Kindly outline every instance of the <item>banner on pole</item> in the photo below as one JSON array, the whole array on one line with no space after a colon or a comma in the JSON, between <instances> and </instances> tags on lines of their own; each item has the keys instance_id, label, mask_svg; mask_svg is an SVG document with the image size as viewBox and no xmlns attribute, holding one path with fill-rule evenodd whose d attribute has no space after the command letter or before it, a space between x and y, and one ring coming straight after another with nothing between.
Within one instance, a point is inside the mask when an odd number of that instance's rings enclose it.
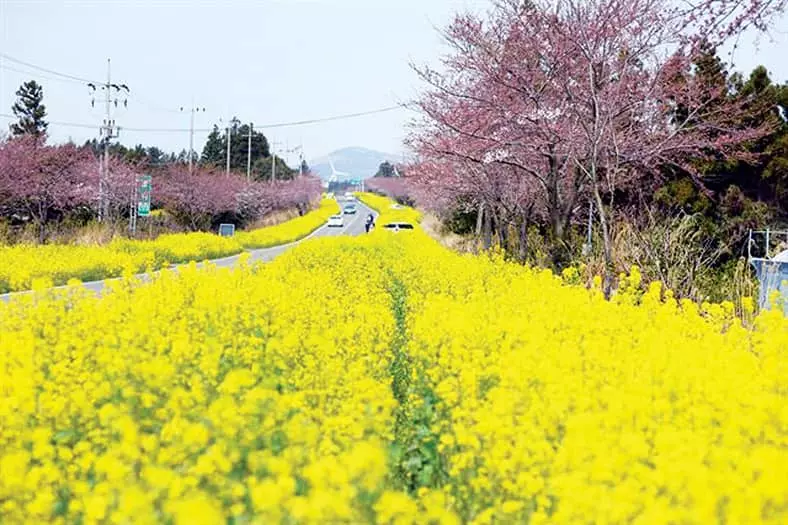
<instances>
[{"instance_id":1,"label":"banner on pole","mask_svg":"<svg viewBox=\"0 0 788 525\"><path fill-rule=\"evenodd\" d=\"M138 191L138 197L137 212L138 216L145 217L150 215L152 183L150 175L144 175L140 177Z\"/></svg>"}]
</instances>

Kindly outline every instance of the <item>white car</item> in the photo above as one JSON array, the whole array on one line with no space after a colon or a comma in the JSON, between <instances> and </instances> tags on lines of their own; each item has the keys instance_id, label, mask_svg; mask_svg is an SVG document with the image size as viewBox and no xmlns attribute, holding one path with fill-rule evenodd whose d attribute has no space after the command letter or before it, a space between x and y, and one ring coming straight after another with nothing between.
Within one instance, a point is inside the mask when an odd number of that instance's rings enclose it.
<instances>
[{"instance_id":1,"label":"white car","mask_svg":"<svg viewBox=\"0 0 788 525\"><path fill-rule=\"evenodd\" d=\"M329 217L327 225L330 227L343 227L344 225L344 220L343 215L339 214L335 215L333 215Z\"/></svg>"},{"instance_id":2,"label":"white car","mask_svg":"<svg viewBox=\"0 0 788 525\"><path fill-rule=\"evenodd\" d=\"M409 230L413 230L414 228L412 224L405 222L395 222L393 223L388 223L383 226L384 230L388 231L397 232L404 230L408 231Z\"/></svg>"}]
</instances>

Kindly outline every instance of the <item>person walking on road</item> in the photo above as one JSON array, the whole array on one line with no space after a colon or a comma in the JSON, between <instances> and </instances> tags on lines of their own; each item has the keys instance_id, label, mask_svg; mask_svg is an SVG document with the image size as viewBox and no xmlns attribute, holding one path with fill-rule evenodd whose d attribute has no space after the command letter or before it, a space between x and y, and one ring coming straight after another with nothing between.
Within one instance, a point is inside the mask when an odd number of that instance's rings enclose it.
<instances>
[{"instance_id":1,"label":"person walking on road","mask_svg":"<svg viewBox=\"0 0 788 525\"><path fill-rule=\"evenodd\" d=\"M371 214L369 214L365 222L365 227L366 233L369 233L372 228L374 227L374 216Z\"/></svg>"}]
</instances>

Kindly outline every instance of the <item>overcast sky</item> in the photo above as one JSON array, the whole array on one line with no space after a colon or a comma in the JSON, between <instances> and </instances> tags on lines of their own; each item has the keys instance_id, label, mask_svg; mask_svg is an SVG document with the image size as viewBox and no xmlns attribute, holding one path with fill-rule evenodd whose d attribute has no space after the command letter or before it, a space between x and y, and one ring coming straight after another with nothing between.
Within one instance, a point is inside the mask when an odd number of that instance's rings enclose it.
<instances>
[{"instance_id":1,"label":"overcast sky","mask_svg":"<svg viewBox=\"0 0 788 525\"><path fill-rule=\"evenodd\" d=\"M106 58L112 58L112 82L125 83L132 89L128 108L113 113L119 125L134 128L189 128L189 114L177 110L192 103L207 110L196 117L195 128L207 128L233 115L261 126L385 108L412 98L420 86L408 63L433 63L445 51L435 28L447 25L453 13L463 9L484 10L487 0L86 0L80 1L0 0L0 53L49 69L87 79L106 80ZM412 115L405 109L370 116L314 125L263 130L284 148L303 144L306 158L314 158L345 146L363 146L391 153L400 153L405 124ZM43 84L52 142L72 138L78 142L96 136L96 130L55 124L60 123L95 124L103 118L103 104L91 109L89 89L81 82L64 80L0 58L0 113L10 114L16 88L31 77ZM762 62L779 82L788 81L788 23L783 18L768 38L762 38L757 47L749 37L743 41L735 60L745 72ZM127 144L144 143L176 152L189 146L189 132L122 131L121 141ZM207 132L195 133L195 150L201 151ZM8 119L0 118L0 129L7 129Z\"/></svg>"}]
</instances>

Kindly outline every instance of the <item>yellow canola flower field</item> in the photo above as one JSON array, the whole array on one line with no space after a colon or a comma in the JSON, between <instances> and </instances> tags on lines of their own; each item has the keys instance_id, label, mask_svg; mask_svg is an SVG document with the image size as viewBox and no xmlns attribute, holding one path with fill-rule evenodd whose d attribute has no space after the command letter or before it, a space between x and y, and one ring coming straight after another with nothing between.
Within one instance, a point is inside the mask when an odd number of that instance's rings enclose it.
<instances>
[{"instance_id":1,"label":"yellow canola flower field","mask_svg":"<svg viewBox=\"0 0 788 525\"><path fill-rule=\"evenodd\" d=\"M163 268L165 265L223 257L240 253L245 249L255 249L293 242L305 237L327 221L328 217L338 210L336 202L325 198L318 209L281 224L247 232L240 232L231 238L220 237L215 234L201 232L163 235L152 241L142 241L118 239L106 246L90 245L26 245L0 246L0 293L32 289L36 280L47 279L55 285L64 285L71 279L78 279L84 282L119 277L125 270L134 273Z\"/></svg>"},{"instance_id":2,"label":"yellow canola flower field","mask_svg":"<svg viewBox=\"0 0 788 525\"><path fill-rule=\"evenodd\" d=\"M337 202L333 199L324 198L321 202L320 207L316 210L299 217L290 220L280 225L248 231L239 232L236 237L239 243L246 249L254 249L265 248L290 243L307 236L326 223L329 217L340 212Z\"/></svg>"},{"instance_id":3,"label":"yellow canola flower field","mask_svg":"<svg viewBox=\"0 0 788 525\"><path fill-rule=\"evenodd\" d=\"M421 221L422 216L418 210L408 207L399 205L387 198L373 193L365 192L356 192L354 195L362 202L380 214L377 225L381 226L387 222L408 222L415 225Z\"/></svg>"},{"instance_id":4,"label":"yellow canola flower field","mask_svg":"<svg viewBox=\"0 0 788 525\"><path fill-rule=\"evenodd\" d=\"M2 523L438 523L785 523L788 518L788 321L778 312L761 312L745 327L728 306L677 302L655 284L642 298L626 290L610 303L598 291L579 288L550 273L508 263L496 256L462 256L446 251L418 230L408 233L310 240L268 264L234 270L190 267L160 275L148 286L129 280L112 283L114 292L100 299L78 288L15 298L0 307L0 516Z\"/></svg>"}]
</instances>

